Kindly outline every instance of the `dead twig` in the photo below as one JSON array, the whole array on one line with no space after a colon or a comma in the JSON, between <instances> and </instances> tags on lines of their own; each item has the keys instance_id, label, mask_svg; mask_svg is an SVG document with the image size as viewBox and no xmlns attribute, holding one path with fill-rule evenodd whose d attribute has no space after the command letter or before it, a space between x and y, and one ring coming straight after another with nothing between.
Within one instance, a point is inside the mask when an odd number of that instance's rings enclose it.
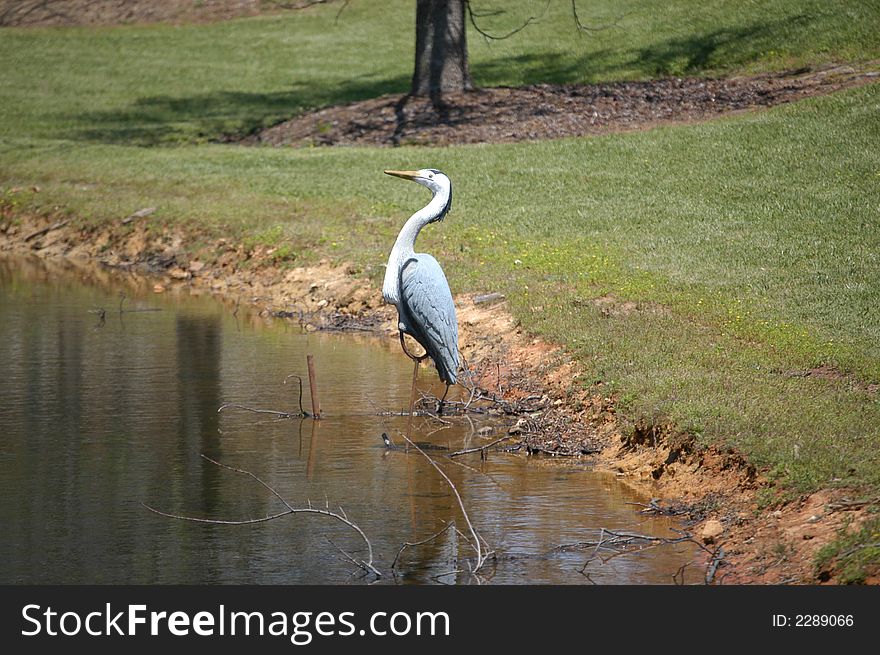
<instances>
[{"instance_id":1,"label":"dead twig","mask_svg":"<svg viewBox=\"0 0 880 655\"><path fill-rule=\"evenodd\" d=\"M454 570L431 576L432 580L438 583L446 585L447 583L441 582L443 577L447 577L451 575L456 575L465 572L459 569Z\"/></svg>"},{"instance_id":2,"label":"dead twig","mask_svg":"<svg viewBox=\"0 0 880 655\"><path fill-rule=\"evenodd\" d=\"M685 575L685 569L693 563L689 561L681 565L677 571L673 574L672 579L674 583L679 586L684 585Z\"/></svg>"},{"instance_id":3,"label":"dead twig","mask_svg":"<svg viewBox=\"0 0 880 655\"><path fill-rule=\"evenodd\" d=\"M707 566L705 577L705 584L708 585L712 584L714 578L718 568L724 560L725 554L723 547L719 546L714 552Z\"/></svg>"},{"instance_id":4,"label":"dead twig","mask_svg":"<svg viewBox=\"0 0 880 655\"><path fill-rule=\"evenodd\" d=\"M128 313L151 312L155 312L162 311L161 308L146 308L124 309L123 306L128 297L123 290L119 294L120 299L119 308L119 314Z\"/></svg>"},{"instance_id":5,"label":"dead twig","mask_svg":"<svg viewBox=\"0 0 880 655\"><path fill-rule=\"evenodd\" d=\"M880 498L875 497L873 498L851 499L844 498L836 502L828 503L827 508L832 512L837 511L856 510L869 505L880 503Z\"/></svg>"},{"instance_id":6,"label":"dead twig","mask_svg":"<svg viewBox=\"0 0 880 655\"><path fill-rule=\"evenodd\" d=\"M619 25L619 21L628 16L634 12L627 12L615 18L613 23L596 26L590 26L583 24L580 18L577 7L577 0L571 0L572 15L576 28L580 33L593 32L599 32L613 28L624 29Z\"/></svg>"},{"instance_id":7,"label":"dead twig","mask_svg":"<svg viewBox=\"0 0 880 655\"><path fill-rule=\"evenodd\" d=\"M290 511L285 511L263 517L239 520L227 520L202 518L176 514L162 511L146 504L147 503L140 503L144 508L156 514L164 517L193 522L220 525L248 525L270 521L290 514Z\"/></svg>"},{"instance_id":8,"label":"dead twig","mask_svg":"<svg viewBox=\"0 0 880 655\"><path fill-rule=\"evenodd\" d=\"M464 469L481 476L487 479L492 484L503 491L507 491L502 484L497 481L494 477L487 473L465 463L454 459L450 459L449 462Z\"/></svg>"},{"instance_id":9,"label":"dead twig","mask_svg":"<svg viewBox=\"0 0 880 655\"><path fill-rule=\"evenodd\" d=\"M305 418L314 417L303 409L303 382L301 376L294 374L290 374L283 379L282 384L287 384L288 380L295 377L299 383L299 394L298 399L299 413L291 412L256 408L237 403L225 403L218 408L218 413L226 409L233 408L260 414L268 414L276 417L280 419Z\"/></svg>"},{"instance_id":10,"label":"dead twig","mask_svg":"<svg viewBox=\"0 0 880 655\"><path fill-rule=\"evenodd\" d=\"M282 383L287 385L287 381L291 378L297 378L299 385L299 396L298 400L300 415L306 416L306 413L303 407L302 401L303 397L303 383L302 379L299 375L291 374L286 376Z\"/></svg>"},{"instance_id":11,"label":"dead twig","mask_svg":"<svg viewBox=\"0 0 880 655\"><path fill-rule=\"evenodd\" d=\"M391 570L394 570L399 559L403 553L408 548L423 545L429 543L442 535L451 528L455 528L455 522L452 521L439 531L427 538L416 542L404 542L398 551L391 565Z\"/></svg>"},{"instance_id":12,"label":"dead twig","mask_svg":"<svg viewBox=\"0 0 880 655\"><path fill-rule=\"evenodd\" d=\"M706 566L705 574L704 578L705 584L709 585L713 582L718 569L723 563L725 557L725 553L722 543L713 549L708 547L690 533L686 531L670 528L674 532L682 536L675 540L676 543L686 542L694 544L709 556Z\"/></svg>"},{"instance_id":13,"label":"dead twig","mask_svg":"<svg viewBox=\"0 0 880 655\"><path fill-rule=\"evenodd\" d=\"M633 502L628 502L624 504L642 507L643 509L639 510L639 514L645 514L671 516L675 516L681 514L682 512L670 506L664 507L658 504L659 498L652 498L648 504Z\"/></svg>"},{"instance_id":14,"label":"dead twig","mask_svg":"<svg viewBox=\"0 0 880 655\"><path fill-rule=\"evenodd\" d=\"M255 413L268 414L276 416L284 419L297 418L301 418L308 415L272 410L254 408L236 403L225 403L218 408L218 413L226 409L232 408L239 409Z\"/></svg>"},{"instance_id":15,"label":"dead twig","mask_svg":"<svg viewBox=\"0 0 880 655\"><path fill-rule=\"evenodd\" d=\"M698 543L688 532L677 538L668 538L634 533L613 531L605 528L600 528L599 539L584 541L571 544L562 544L555 547L551 552L567 552L589 548L593 551L578 571L583 575L587 575L586 570L591 563L598 559L604 564L614 558L629 552L640 552L657 547L687 542ZM608 555L603 556L602 551L610 551ZM684 568L683 566L673 577L677 576Z\"/></svg>"},{"instance_id":16,"label":"dead twig","mask_svg":"<svg viewBox=\"0 0 880 655\"><path fill-rule=\"evenodd\" d=\"M590 562L598 556L598 552L603 543L604 532L605 532L604 528L600 528L600 532L599 539L596 544L592 557L585 562L583 566L579 571L582 575L586 575L585 571Z\"/></svg>"},{"instance_id":17,"label":"dead twig","mask_svg":"<svg viewBox=\"0 0 880 655\"><path fill-rule=\"evenodd\" d=\"M518 435L505 435L485 445L471 448L459 450L449 454L448 457L452 458L463 455L477 452L481 452L481 458L485 458L485 454L488 449L504 441L515 437Z\"/></svg>"},{"instance_id":18,"label":"dead twig","mask_svg":"<svg viewBox=\"0 0 880 655\"><path fill-rule=\"evenodd\" d=\"M142 502L142 506L154 513L165 517L192 522L220 525L247 525L269 521L295 514L315 514L331 518L344 524L356 532L364 542L368 553L366 559L356 559L343 551L349 558L351 562L377 576L382 578L382 573L373 565L373 551L371 543L361 528L349 519L341 507L338 512L330 510L329 503L325 502L325 509L313 507L309 500L308 507L294 507L273 487L253 473L247 470L221 463L204 454L199 454L203 459L221 468L250 477L266 489L285 506L285 510L274 514L256 518L239 520L233 520L213 519L177 514L161 511Z\"/></svg>"},{"instance_id":19,"label":"dead twig","mask_svg":"<svg viewBox=\"0 0 880 655\"><path fill-rule=\"evenodd\" d=\"M105 326L106 322L106 312L104 308L100 307L89 311L89 313L97 314L98 318L98 323L96 327L101 328Z\"/></svg>"},{"instance_id":20,"label":"dead twig","mask_svg":"<svg viewBox=\"0 0 880 655\"><path fill-rule=\"evenodd\" d=\"M46 234L49 232L59 229L65 226L69 223L69 219L65 219L67 220L59 221L53 224L44 228L38 230L26 236L24 239L25 242L28 242Z\"/></svg>"},{"instance_id":21,"label":"dead twig","mask_svg":"<svg viewBox=\"0 0 880 655\"><path fill-rule=\"evenodd\" d=\"M121 225L126 225L132 222L137 219L146 217L151 215L156 211L156 207L146 207L148 208L143 208L134 212L120 221Z\"/></svg>"},{"instance_id":22,"label":"dead twig","mask_svg":"<svg viewBox=\"0 0 880 655\"><path fill-rule=\"evenodd\" d=\"M463 516L473 538L473 545L476 551L477 561L472 573L477 573L482 566L485 560L482 550L479 537L470 519L460 495L454 484L436 462L420 448L406 435L402 435L409 445L422 455L443 478L451 488L455 496Z\"/></svg>"},{"instance_id":23,"label":"dead twig","mask_svg":"<svg viewBox=\"0 0 880 655\"><path fill-rule=\"evenodd\" d=\"M465 6L471 24L475 30L488 41L501 40L507 39L523 30L531 24L541 19L545 15L550 4L550 0L548 0L542 11L538 14L532 15L517 27L502 35L494 35L487 32L478 25L476 18L479 18L491 15L496 15L504 12L498 11L476 13L472 8L469 0L465 0Z\"/></svg>"},{"instance_id":24,"label":"dead twig","mask_svg":"<svg viewBox=\"0 0 880 655\"><path fill-rule=\"evenodd\" d=\"M362 569L365 574L374 574L377 578L381 578L382 574L370 563L357 559L336 544L332 540L328 539L327 540L330 544L340 552L344 559L346 561Z\"/></svg>"}]
</instances>

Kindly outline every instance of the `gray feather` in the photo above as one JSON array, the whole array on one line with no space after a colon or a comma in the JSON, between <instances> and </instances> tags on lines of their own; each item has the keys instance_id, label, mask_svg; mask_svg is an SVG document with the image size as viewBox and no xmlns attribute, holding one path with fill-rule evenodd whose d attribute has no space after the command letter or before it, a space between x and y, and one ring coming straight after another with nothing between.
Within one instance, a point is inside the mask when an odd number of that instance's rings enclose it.
<instances>
[{"instance_id":1,"label":"gray feather","mask_svg":"<svg viewBox=\"0 0 880 655\"><path fill-rule=\"evenodd\" d=\"M430 255L418 252L403 265L400 276L401 302L399 308L405 331L418 341L434 361L441 379L448 384L455 384L459 365L457 317L451 292L446 278L438 262Z\"/></svg>"}]
</instances>

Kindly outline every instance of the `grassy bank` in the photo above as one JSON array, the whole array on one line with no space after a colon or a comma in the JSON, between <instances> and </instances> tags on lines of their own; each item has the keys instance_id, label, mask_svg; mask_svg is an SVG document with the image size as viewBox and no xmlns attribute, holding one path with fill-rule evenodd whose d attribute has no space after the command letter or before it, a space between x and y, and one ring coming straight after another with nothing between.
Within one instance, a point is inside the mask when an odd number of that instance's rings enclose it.
<instances>
[{"instance_id":1,"label":"grassy bank","mask_svg":"<svg viewBox=\"0 0 880 655\"><path fill-rule=\"evenodd\" d=\"M671 419L702 441L737 446L789 491L807 491L830 485L852 485L875 495L880 488L880 310L880 87L873 85L760 113L641 133L524 144L400 149L251 149L205 143L225 132L243 133L312 107L406 90L412 57L412 3L400 1L394 11L376 11L374 2L353 2L336 23L334 7L211 25L73 29L4 29L0 34L0 117L0 179L4 202L20 211L68 211L80 222L114 221L141 207L158 206L152 220L284 246L295 264L326 256L353 261L376 281L400 223L425 199L418 188L381 175L381 169L434 166L447 172L456 184L456 206L447 221L426 231L419 244L440 258L456 291L503 291L526 329L566 345L587 371L580 384L603 383L620 396L623 417ZM484 85L638 79L662 75L736 73L834 61L865 61L880 58L880 11L863 2L716 2L695 12L689 2L666 2L662 12L635 2L594 3L580 15L585 23L617 26L582 36L573 29L566 2L553 4L543 19L509 40L487 44L472 34L473 69L477 82ZM544 5L524 2L483 25L502 32ZM37 184L40 192L8 191Z\"/></svg>"},{"instance_id":2,"label":"grassy bank","mask_svg":"<svg viewBox=\"0 0 880 655\"><path fill-rule=\"evenodd\" d=\"M408 0L377 1L352 2L338 18L333 6L212 24L73 28L0 29L0 55L4 64L0 79L0 139L30 138L70 140L82 145L98 143L130 144L183 143L209 139L225 132L247 132L309 108L406 91L412 73L414 8ZM675 0L646 4L637 0L581 2L580 21L599 30L578 33L567 2L528 0L504 3L504 13L479 18L479 25L489 33L504 34L534 15L541 18L510 39L488 42L472 31L469 45L474 82L482 86L629 80L674 75L710 75L744 71L777 70L832 61L862 61L880 58L880 11L868 2L850 0L829 3L818 0L715 0L694 10L693 1Z\"/></svg>"}]
</instances>

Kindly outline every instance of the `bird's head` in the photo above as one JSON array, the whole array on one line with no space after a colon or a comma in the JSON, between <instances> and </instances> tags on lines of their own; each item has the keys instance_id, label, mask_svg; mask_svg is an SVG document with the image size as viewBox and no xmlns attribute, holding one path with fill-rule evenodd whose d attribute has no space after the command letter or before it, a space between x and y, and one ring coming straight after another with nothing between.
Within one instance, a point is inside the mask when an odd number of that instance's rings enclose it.
<instances>
[{"instance_id":1,"label":"bird's head","mask_svg":"<svg viewBox=\"0 0 880 655\"><path fill-rule=\"evenodd\" d=\"M441 211L437 220L441 220L451 209L452 203L452 191L451 182L445 174L435 169L422 169L410 171L384 170L386 174L417 182L430 190L434 196L441 194L447 198L446 204Z\"/></svg>"}]
</instances>

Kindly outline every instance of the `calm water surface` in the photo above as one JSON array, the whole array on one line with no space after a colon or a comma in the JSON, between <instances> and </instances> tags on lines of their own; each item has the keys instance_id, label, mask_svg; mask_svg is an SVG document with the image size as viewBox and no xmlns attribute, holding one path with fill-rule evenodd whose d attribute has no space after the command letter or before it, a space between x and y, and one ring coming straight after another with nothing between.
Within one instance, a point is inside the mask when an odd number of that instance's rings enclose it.
<instances>
[{"instance_id":1,"label":"calm water surface","mask_svg":"<svg viewBox=\"0 0 880 655\"><path fill-rule=\"evenodd\" d=\"M263 517L285 508L255 480L210 464L200 454L259 475L295 505L340 507L371 539L378 568L387 572L402 542L426 539L452 521L466 528L450 488L419 454L385 450L379 435L405 430L406 418L378 414L407 407L412 368L394 339L302 332L298 326L233 311L213 300L152 293L153 283L116 271L35 260L0 258L0 557L0 583L350 583L361 578L333 545L364 557L363 544L351 530L322 516L299 515L248 526L204 525L165 518L147 511L142 504L189 516L233 520ZM668 536L675 524L665 519L639 516L630 502L646 502L611 476L590 471L585 462L549 462L520 455L493 454L486 463L477 456L436 460L455 483L478 531L501 557L483 571L483 583L588 583L578 571L592 551L558 552L558 545L596 539L602 528ZM690 548L666 546L589 564L590 580L600 583L664 583L694 555ZM407 550L398 575L383 582L468 582L468 576L445 575L473 556L463 539L450 531L430 544ZM324 421L284 420L237 410L217 411L225 402L290 412L298 409L296 380L282 384L288 374L306 375L306 354L315 356ZM451 426L416 420L414 439L457 448L485 443L474 431L486 424L456 418ZM440 392L433 369L424 366L420 387Z\"/></svg>"}]
</instances>

